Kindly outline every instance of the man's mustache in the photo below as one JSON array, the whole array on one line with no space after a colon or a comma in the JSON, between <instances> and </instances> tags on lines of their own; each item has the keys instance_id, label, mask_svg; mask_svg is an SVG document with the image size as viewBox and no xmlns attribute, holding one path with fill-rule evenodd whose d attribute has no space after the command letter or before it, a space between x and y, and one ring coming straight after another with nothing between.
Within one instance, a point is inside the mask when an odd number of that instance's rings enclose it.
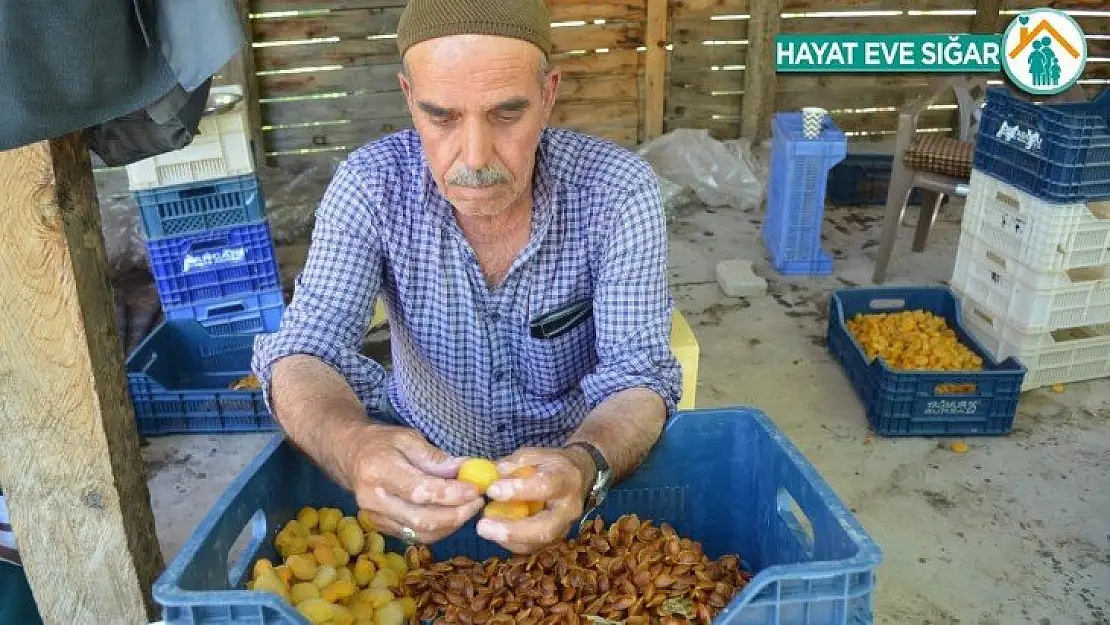
<instances>
[{"instance_id":1,"label":"man's mustache","mask_svg":"<svg viewBox=\"0 0 1110 625\"><path fill-rule=\"evenodd\" d=\"M447 181L450 185L479 189L509 183L508 175L495 166L488 166L477 169L462 166L449 174Z\"/></svg>"}]
</instances>

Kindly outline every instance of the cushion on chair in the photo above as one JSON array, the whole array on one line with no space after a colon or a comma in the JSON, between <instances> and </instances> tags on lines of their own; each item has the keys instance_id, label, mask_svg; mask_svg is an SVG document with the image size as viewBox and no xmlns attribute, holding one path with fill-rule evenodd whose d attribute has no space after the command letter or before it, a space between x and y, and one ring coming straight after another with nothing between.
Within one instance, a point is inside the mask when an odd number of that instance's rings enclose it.
<instances>
[{"instance_id":1,"label":"cushion on chair","mask_svg":"<svg viewBox=\"0 0 1110 625\"><path fill-rule=\"evenodd\" d=\"M970 178L974 154L974 144L951 137L931 134L926 134L917 137L904 153L904 165L910 169L961 178Z\"/></svg>"}]
</instances>

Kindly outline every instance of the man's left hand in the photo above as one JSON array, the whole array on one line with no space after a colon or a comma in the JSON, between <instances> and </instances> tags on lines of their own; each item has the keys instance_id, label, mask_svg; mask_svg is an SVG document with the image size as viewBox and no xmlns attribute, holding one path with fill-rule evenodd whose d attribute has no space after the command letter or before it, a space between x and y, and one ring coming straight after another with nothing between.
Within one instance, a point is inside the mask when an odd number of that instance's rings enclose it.
<instances>
[{"instance_id":1,"label":"man's left hand","mask_svg":"<svg viewBox=\"0 0 1110 625\"><path fill-rule=\"evenodd\" d=\"M534 467L535 473L528 477L505 477L490 486L486 493L489 498L496 501L540 501L546 504L543 510L532 516L517 520L483 518L477 525L478 534L514 553L521 554L532 553L566 537L571 527L582 517L588 479L587 471L571 451L555 448L524 448L498 462L499 474L506 476L524 467Z\"/></svg>"}]
</instances>

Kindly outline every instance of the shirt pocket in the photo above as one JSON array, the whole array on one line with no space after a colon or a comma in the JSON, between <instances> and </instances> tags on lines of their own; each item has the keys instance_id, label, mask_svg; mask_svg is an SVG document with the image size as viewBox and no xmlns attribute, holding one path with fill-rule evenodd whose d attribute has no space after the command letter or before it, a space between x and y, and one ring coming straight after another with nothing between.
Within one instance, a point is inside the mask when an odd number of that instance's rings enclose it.
<instances>
[{"instance_id":1,"label":"shirt pocket","mask_svg":"<svg viewBox=\"0 0 1110 625\"><path fill-rule=\"evenodd\" d=\"M592 316L565 333L554 338L542 339L526 335L520 359L523 386L533 394L544 397L553 397L564 393L578 384L582 378L593 369L597 362L594 323Z\"/></svg>"}]
</instances>

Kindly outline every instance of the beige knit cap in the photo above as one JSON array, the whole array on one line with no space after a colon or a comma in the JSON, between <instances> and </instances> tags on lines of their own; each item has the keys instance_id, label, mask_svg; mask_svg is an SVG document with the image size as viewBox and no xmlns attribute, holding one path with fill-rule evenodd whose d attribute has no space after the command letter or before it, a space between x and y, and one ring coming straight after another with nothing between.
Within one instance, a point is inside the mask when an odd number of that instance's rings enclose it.
<instances>
[{"instance_id":1,"label":"beige knit cap","mask_svg":"<svg viewBox=\"0 0 1110 625\"><path fill-rule=\"evenodd\" d=\"M446 36L468 34L479 34L501 36L525 40L539 47L548 58L551 53L551 36L550 17L545 0L409 0L399 22L397 38L399 52L403 56L410 47L420 42Z\"/></svg>"}]
</instances>

